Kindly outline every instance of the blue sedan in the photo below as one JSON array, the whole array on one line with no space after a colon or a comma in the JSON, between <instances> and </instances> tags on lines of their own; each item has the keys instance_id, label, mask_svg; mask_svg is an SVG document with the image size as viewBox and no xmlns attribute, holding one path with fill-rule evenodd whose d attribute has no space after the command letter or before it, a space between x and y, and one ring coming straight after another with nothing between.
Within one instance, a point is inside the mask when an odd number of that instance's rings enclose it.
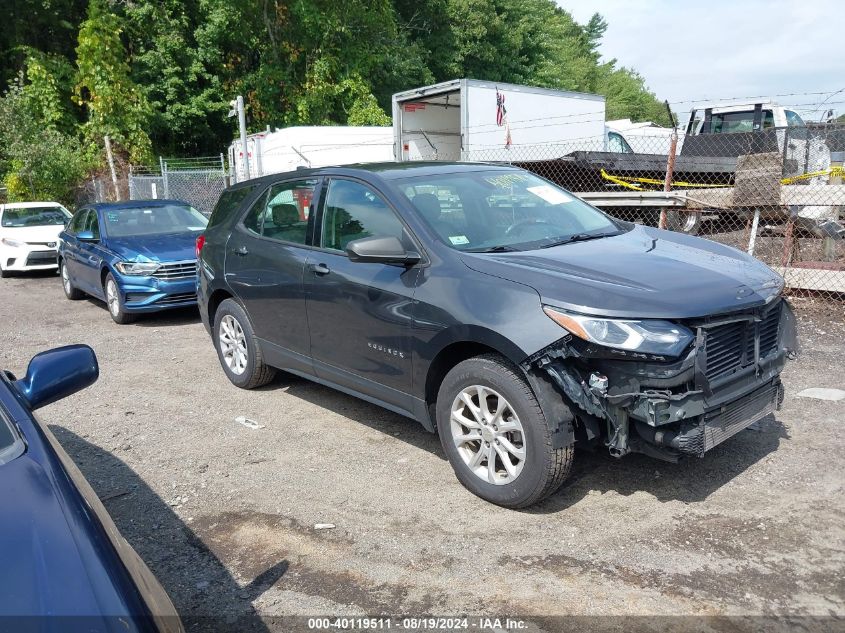
<instances>
[{"instance_id":1,"label":"blue sedan","mask_svg":"<svg viewBox=\"0 0 845 633\"><path fill-rule=\"evenodd\" d=\"M178 633L184 631L180 619L161 585L121 534L87 481L50 431L31 412L82 389L96 381L99 371L96 356L89 346L73 345L38 354L32 359L25 376L20 379L0 370L0 505L3 509L0 531L2 569L0 573L0 631L78 632L93 633Z\"/></svg>"},{"instance_id":2,"label":"blue sedan","mask_svg":"<svg viewBox=\"0 0 845 633\"><path fill-rule=\"evenodd\" d=\"M121 324L132 322L139 313L196 305L196 240L208 224L205 216L184 202L173 200L136 200L122 203L99 203L80 208L60 236L59 253L59 268L65 294L70 300L80 299L86 294L105 301L114 321Z\"/></svg>"}]
</instances>

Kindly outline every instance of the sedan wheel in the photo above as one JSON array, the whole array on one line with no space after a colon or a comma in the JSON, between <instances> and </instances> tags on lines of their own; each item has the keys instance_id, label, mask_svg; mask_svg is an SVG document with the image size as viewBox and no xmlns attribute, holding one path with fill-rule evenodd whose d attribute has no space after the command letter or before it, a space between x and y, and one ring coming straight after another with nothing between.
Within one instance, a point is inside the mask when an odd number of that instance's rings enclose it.
<instances>
[{"instance_id":1,"label":"sedan wheel","mask_svg":"<svg viewBox=\"0 0 845 633\"><path fill-rule=\"evenodd\" d=\"M83 293L74 287L65 263L62 259L59 264L59 270L62 282L64 292L67 298L71 300L77 300L83 298Z\"/></svg>"},{"instance_id":2,"label":"sedan wheel","mask_svg":"<svg viewBox=\"0 0 845 633\"><path fill-rule=\"evenodd\" d=\"M450 428L453 441L462 460L475 475L487 483L498 485L510 483L521 474L526 458L526 450L523 427L509 402L498 392L480 385L473 385L462 390L455 399L451 407Z\"/></svg>"},{"instance_id":3,"label":"sedan wheel","mask_svg":"<svg viewBox=\"0 0 845 633\"><path fill-rule=\"evenodd\" d=\"M127 324L135 321L136 315L126 311L122 303L117 283L111 273L106 275L105 286L105 293L107 306L111 316L114 321L119 324Z\"/></svg>"}]
</instances>

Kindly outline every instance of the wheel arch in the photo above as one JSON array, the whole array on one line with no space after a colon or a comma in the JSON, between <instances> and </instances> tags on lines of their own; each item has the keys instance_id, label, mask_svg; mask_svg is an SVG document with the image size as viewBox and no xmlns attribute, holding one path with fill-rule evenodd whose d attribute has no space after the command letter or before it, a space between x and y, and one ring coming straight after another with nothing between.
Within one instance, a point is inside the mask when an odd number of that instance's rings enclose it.
<instances>
[{"instance_id":1,"label":"wheel arch","mask_svg":"<svg viewBox=\"0 0 845 633\"><path fill-rule=\"evenodd\" d=\"M232 293L225 289L221 288L217 288L210 294L207 304L207 314L209 325L213 330L214 324L214 320L216 312L222 302L228 299L233 299L237 300Z\"/></svg>"},{"instance_id":2,"label":"wheel arch","mask_svg":"<svg viewBox=\"0 0 845 633\"><path fill-rule=\"evenodd\" d=\"M563 396L554 386L545 372L531 368L526 368L523 363L528 356L513 343L497 333L485 330L483 337L475 336L449 342L441 347L428 366L425 379L424 398L431 428L436 429L436 405L438 392L443 380L450 370L461 362L473 357L491 353L500 356L514 365L525 379L538 401L551 431L555 448L561 448L574 443L574 417Z\"/></svg>"}]
</instances>

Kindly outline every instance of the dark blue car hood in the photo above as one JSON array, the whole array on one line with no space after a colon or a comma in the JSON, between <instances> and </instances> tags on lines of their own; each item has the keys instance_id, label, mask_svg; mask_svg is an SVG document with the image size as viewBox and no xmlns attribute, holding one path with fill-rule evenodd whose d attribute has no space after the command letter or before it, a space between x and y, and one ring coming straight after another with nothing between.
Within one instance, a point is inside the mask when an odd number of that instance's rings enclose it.
<instances>
[{"instance_id":1,"label":"dark blue car hood","mask_svg":"<svg viewBox=\"0 0 845 633\"><path fill-rule=\"evenodd\" d=\"M124 260L134 260L162 262L191 260L195 258L196 239L201 232L187 232L144 236L122 237L107 237L106 246Z\"/></svg>"},{"instance_id":2,"label":"dark blue car hood","mask_svg":"<svg viewBox=\"0 0 845 633\"><path fill-rule=\"evenodd\" d=\"M782 278L761 262L737 250L715 242L668 231L637 226L631 230L616 236L526 252L463 255L466 265L477 271L518 282L534 288L545 303L588 314L637 318L690 318L729 312L764 304L781 290L783 283Z\"/></svg>"}]
</instances>

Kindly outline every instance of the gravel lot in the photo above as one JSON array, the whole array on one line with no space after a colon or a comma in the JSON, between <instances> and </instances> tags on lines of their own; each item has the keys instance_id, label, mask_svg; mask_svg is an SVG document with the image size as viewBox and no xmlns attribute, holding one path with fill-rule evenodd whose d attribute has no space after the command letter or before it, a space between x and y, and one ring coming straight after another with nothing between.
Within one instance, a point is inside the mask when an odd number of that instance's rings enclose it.
<instances>
[{"instance_id":1,"label":"gravel lot","mask_svg":"<svg viewBox=\"0 0 845 633\"><path fill-rule=\"evenodd\" d=\"M435 436L397 415L301 379L283 375L261 390L246 393L228 384L195 310L148 317L126 327L113 324L103 305L92 300L66 301L56 275L36 275L0 280L1 366L21 375L32 354L57 345L84 342L95 348L102 376L96 385L39 412L98 492L123 534L162 582L190 630L290 631L289 615L455 614L536 616L543 615L755 615L836 616L819 624L841 626L845 617L845 472L845 404L800 398L794 394L808 386L844 388L845 322L842 305L797 298L803 354L785 373L787 392L783 410L756 430L745 431L700 459L670 465L634 454L618 461L601 452L577 454L573 476L559 493L532 511L509 511L485 503L465 491L455 479ZM252 430L233 421L242 414L265 427ZM560 621L536 624L543 630L557 630ZM335 529L314 530L316 523L334 523Z\"/></svg>"}]
</instances>

